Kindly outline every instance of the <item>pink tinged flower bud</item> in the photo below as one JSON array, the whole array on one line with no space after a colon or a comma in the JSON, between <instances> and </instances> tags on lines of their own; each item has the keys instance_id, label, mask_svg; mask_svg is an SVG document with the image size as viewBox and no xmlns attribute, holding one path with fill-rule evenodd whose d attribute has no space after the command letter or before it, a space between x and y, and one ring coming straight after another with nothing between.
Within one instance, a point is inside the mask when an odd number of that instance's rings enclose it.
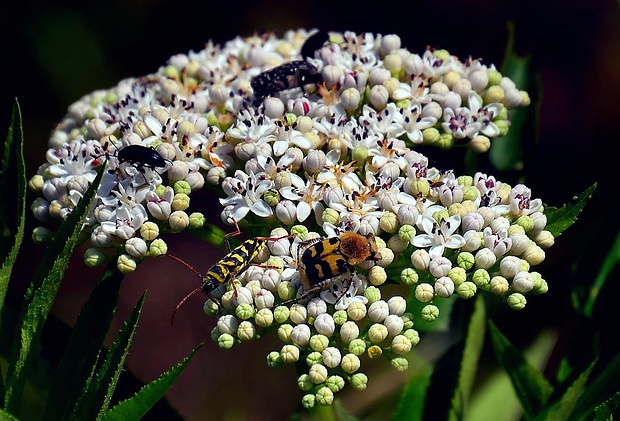
<instances>
[{"instance_id":1,"label":"pink tinged flower bud","mask_svg":"<svg viewBox=\"0 0 620 421\"><path fill-rule=\"evenodd\" d=\"M361 70L351 72L346 74L344 78L343 85L343 89L354 88L360 92L364 92L368 78L368 74L366 70L360 69Z\"/></svg>"},{"instance_id":2,"label":"pink tinged flower bud","mask_svg":"<svg viewBox=\"0 0 620 421\"><path fill-rule=\"evenodd\" d=\"M50 204L45 198L38 197L32 202L31 209L35 218L41 222L45 222L50 219L49 208Z\"/></svg>"},{"instance_id":3,"label":"pink tinged flower bud","mask_svg":"<svg viewBox=\"0 0 620 421\"><path fill-rule=\"evenodd\" d=\"M445 298L449 298L454 292L455 285L451 278L446 276L438 278L434 285L434 289L436 294L440 297Z\"/></svg>"},{"instance_id":4,"label":"pink tinged flower bud","mask_svg":"<svg viewBox=\"0 0 620 421\"><path fill-rule=\"evenodd\" d=\"M433 276L437 278L447 276L451 268L451 261L447 258L442 256L438 258L432 259L429 264L429 271Z\"/></svg>"},{"instance_id":5,"label":"pink tinged flower bud","mask_svg":"<svg viewBox=\"0 0 620 421\"><path fill-rule=\"evenodd\" d=\"M135 237L127 240L125 244L125 251L130 255L135 258L140 258L145 256L148 250L146 242L140 238Z\"/></svg>"},{"instance_id":6,"label":"pink tinged flower bud","mask_svg":"<svg viewBox=\"0 0 620 421\"><path fill-rule=\"evenodd\" d=\"M393 34L384 35L381 39L380 48L380 53L383 57L390 53L401 48L401 40L399 36Z\"/></svg>"},{"instance_id":7,"label":"pink tinged flower bud","mask_svg":"<svg viewBox=\"0 0 620 421\"><path fill-rule=\"evenodd\" d=\"M518 256L522 254L530 245L532 241L527 235L523 234L514 234L509 237L512 241L511 253L512 253Z\"/></svg>"},{"instance_id":8,"label":"pink tinged flower bud","mask_svg":"<svg viewBox=\"0 0 620 421\"><path fill-rule=\"evenodd\" d=\"M401 316L405 313L407 305L406 301L403 297L399 296L392 296L388 301L389 313L393 315Z\"/></svg>"},{"instance_id":9,"label":"pink tinged flower bud","mask_svg":"<svg viewBox=\"0 0 620 421\"><path fill-rule=\"evenodd\" d=\"M421 116L423 118L433 118L436 120L440 120L443 114L443 110L440 104L436 102L432 101L427 104L423 106Z\"/></svg>"},{"instance_id":10,"label":"pink tinged flower bud","mask_svg":"<svg viewBox=\"0 0 620 421\"><path fill-rule=\"evenodd\" d=\"M461 247L463 251L472 252L479 249L481 245L482 241L482 237L480 232L471 230L464 233L465 244Z\"/></svg>"},{"instance_id":11,"label":"pink tinged flower bud","mask_svg":"<svg viewBox=\"0 0 620 421\"><path fill-rule=\"evenodd\" d=\"M281 118L284 114L285 107L283 102L278 98L273 97L269 97L264 99L263 103L264 105L264 112L268 117L276 119Z\"/></svg>"},{"instance_id":12,"label":"pink tinged flower bud","mask_svg":"<svg viewBox=\"0 0 620 421\"><path fill-rule=\"evenodd\" d=\"M512 289L516 291L524 294L530 292L534 287L534 280L531 274L525 271L520 271L522 272L517 273L512 280L511 285Z\"/></svg>"},{"instance_id":13,"label":"pink tinged flower bud","mask_svg":"<svg viewBox=\"0 0 620 421\"><path fill-rule=\"evenodd\" d=\"M450 108L454 110L462 106L462 99L460 95L454 92L451 91L446 93L443 100L443 104L444 108Z\"/></svg>"},{"instance_id":14,"label":"pink tinged flower bud","mask_svg":"<svg viewBox=\"0 0 620 421\"><path fill-rule=\"evenodd\" d=\"M369 95L369 100L371 105L377 110L382 110L386 107L389 96L389 92L384 86L380 85L376 85L371 88Z\"/></svg>"},{"instance_id":15,"label":"pink tinged flower bud","mask_svg":"<svg viewBox=\"0 0 620 421\"><path fill-rule=\"evenodd\" d=\"M255 306L259 309L266 308L272 308L275 302L275 298L272 292L266 289L262 289L254 298L254 302Z\"/></svg>"},{"instance_id":16,"label":"pink tinged flower bud","mask_svg":"<svg viewBox=\"0 0 620 421\"><path fill-rule=\"evenodd\" d=\"M171 183L173 183L180 180L184 180L187 176L189 172L189 167L187 163L183 161L173 161L172 167L167 171L168 178Z\"/></svg>"}]
</instances>

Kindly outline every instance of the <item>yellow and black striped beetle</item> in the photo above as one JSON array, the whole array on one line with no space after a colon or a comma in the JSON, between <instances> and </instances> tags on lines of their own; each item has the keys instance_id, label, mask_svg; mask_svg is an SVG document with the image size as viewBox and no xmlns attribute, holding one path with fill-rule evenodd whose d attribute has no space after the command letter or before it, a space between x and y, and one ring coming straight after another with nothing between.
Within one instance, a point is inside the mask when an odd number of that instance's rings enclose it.
<instances>
[{"instance_id":1,"label":"yellow and black striped beetle","mask_svg":"<svg viewBox=\"0 0 620 421\"><path fill-rule=\"evenodd\" d=\"M226 234L224 238L227 247L228 253L208 269L204 276L180 258L170 254L166 255L182 264L194 272L201 280L201 285L185 296L177 305L172 316L172 323L176 313L183 304L192 296L199 292L201 292L218 304L218 300L212 296L212 292L221 285L231 282L236 276L245 270L258 255L269 241L276 241L287 238L293 237L293 235L289 235L278 237L256 237L246 240L232 250L229 243L228 237L239 235L241 231L236 221L233 220L236 227L236 231Z\"/></svg>"}]
</instances>

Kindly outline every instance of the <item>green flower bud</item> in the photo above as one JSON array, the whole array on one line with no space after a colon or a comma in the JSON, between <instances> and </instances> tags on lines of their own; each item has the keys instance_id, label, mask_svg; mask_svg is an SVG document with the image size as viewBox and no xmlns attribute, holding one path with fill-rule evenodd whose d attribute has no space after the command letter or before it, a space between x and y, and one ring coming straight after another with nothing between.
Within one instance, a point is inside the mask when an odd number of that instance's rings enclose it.
<instances>
[{"instance_id":1,"label":"green flower bud","mask_svg":"<svg viewBox=\"0 0 620 421\"><path fill-rule=\"evenodd\" d=\"M95 267L102 264L106 262L107 258L106 254L100 250L96 248L90 248L85 251L84 256L84 261L87 266L91 267Z\"/></svg>"},{"instance_id":2,"label":"green flower bud","mask_svg":"<svg viewBox=\"0 0 620 421\"><path fill-rule=\"evenodd\" d=\"M379 286L385 283L387 279L387 274L384 268L380 266L372 266L368 273L368 280L371 285ZM383 256L383 252L381 255ZM390 249L385 249L388 250Z\"/></svg>"},{"instance_id":3,"label":"green flower bud","mask_svg":"<svg viewBox=\"0 0 620 421\"><path fill-rule=\"evenodd\" d=\"M419 343L420 339L419 334L415 329L408 329L403 332L404 336L411 342L413 346L415 346Z\"/></svg>"},{"instance_id":4,"label":"green flower bud","mask_svg":"<svg viewBox=\"0 0 620 421\"><path fill-rule=\"evenodd\" d=\"M430 192L430 182L426 179L417 179L411 183L411 194L415 197L420 196L424 197L428 197Z\"/></svg>"},{"instance_id":5,"label":"green flower bud","mask_svg":"<svg viewBox=\"0 0 620 421\"><path fill-rule=\"evenodd\" d=\"M400 279L402 284L410 286L413 285L417 283L419 279L418 273L412 268L406 268L401 271Z\"/></svg>"},{"instance_id":6,"label":"green flower bud","mask_svg":"<svg viewBox=\"0 0 620 421\"><path fill-rule=\"evenodd\" d=\"M427 144L431 145L436 143L439 142L440 137L440 133L437 128L433 127L429 128L427 128L423 130L422 129L423 140L423 144Z\"/></svg>"},{"instance_id":7,"label":"green flower bud","mask_svg":"<svg viewBox=\"0 0 620 421\"><path fill-rule=\"evenodd\" d=\"M509 288L509 284L506 278L502 276L494 276L489 283L490 291L495 295L502 295L507 292Z\"/></svg>"},{"instance_id":8,"label":"green flower bud","mask_svg":"<svg viewBox=\"0 0 620 421\"><path fill-rule=\"evenodd\" d=\"M290 311L288 307L284 306L279 306L274 309L274 318L277 323L281 324L288 320L289 319Z\"/></svg>"},{"instance_id":9,"label":"green flower bud","mask_svg":"<svg viewBox=\"0 0 620 421\"><path fill-rule=\"evenodd\" d=\"M240 303L235 309L235 316L241 320L247 320L251 318L255 315L255 311L253 306L247 303Z\"/></svg>"},{"instance_id":10,"label":"green flower bud","mask_svg":"<svg viewBox=\"0 0 620 421\"><path fill-rule=\"evenodd\" d=\"M439 316L440 311L438 307L434 305L430 304L425 306L424 306L421 311L421 316L424 321L429 322L434 322Z\"/></svg>"},{"instance_id":11,"label":"green flower bud","mask_svg":"<svg viewBox=\"0 0 620 421\"><path fill-rule=\"evenodd\" d=\"M462 268L466 270L468 270L473 267L474 263L475 263L475 259L473 254L469 252L460 252L457 257L457 265Z\"/></svg>"},{"instance_id":12,"label":"green flower bud","mask_svg":"<svg viewBox=\"0 0 620 421\"><path fill-rule=\"evenodd\" d=\"M214 317L216 316L219 310L219 306L213 300L209 299L204 303L203 307L203 311L207 316Z\"/></svg>"},{"instance_id":13,"label":"green flower bud","mask_svg":"<svg viewBox=\"0 0 620 421\"><path fill-rule=\"evenodd\" d=\"M189 215L189 229L199 229L203 227L206 221L205 217L202 213L198 212L194 212Z\"/></svg>"},{"instance_id":14,"label":"green flower bud","mask_svg":"<svg viewBox=\"0 0 620 421\"><path fill-rule=\"evenodd\" d=\"M520 293L516 292L511 294L507 297L507 303L510 308L514 310L522 310L526 305L527 301L525 297L525 296Z\"/></svg>"},{"instance_id":15,"label":"green flower bud","mask_svg":"<svg viewBox=\"0 0 620 421\"><path fill-rule=\"evenodd\" d=\"M488 285L490 280L490 276L487 270L483 269L477 269L474 273L472 277L472 280L476 285L477 286L481 288L486 288Z\"/></svg>"},{"instance_id":16,"label":"green flower bud","mask_svg":"<svg viewBox=\"0 0 620 421\"><path fill-rule=\"evenodd\" d=\"M315 395L313 394L307 394L302 397L301 403L304 408L308 410L313 408L315 406L316 400Z\"/></svg>"},{"instance_id":17,"label":"green flower bud","mask_svg":"<svg viewBox=\"0 0 620 421\"><path fill-rule=\"evenodd\" d=\"M317 391L315 395L316 399L316 402L320 404L320 405L327 406L332 404L334 400L334 395L332 391L329 387L325 386L323 387L322 387Z\"/></svg>"},{"instance_id":18,"label":"green flower bud","mask_svg":"<svg viewBox=\"0 0 620 421\"><path fill-rule=\"evenodd\" d=\"M333 375L329 377L328 378L326 382L326 386L335 393L343 389L345 385L345 381L344 380L341 376L337 375Z\"/></svg>"},{"instance_id":19,"label":"green flower bud","mask_svg":"<svg viewBox=\"0 0 620 421\"><path fill-rule=\"evenodd\" d=\"M376 323L369 328L368 333L368 340L372 343L377 344L381 342L387 338L388 334L388 330L386 326L382 324Z\"/></svg>"},{"instance_id":20,"label":"green flower bud","mask_svg":"<svg viewBox=\"0 0 620 421\"><path fill-rule=\"evenodd\" d=\"M295 296L296 292L296 290L292 282L288 281L281 281L277 286L277 293L279 298L283 300L287 300L291 299Z\"/></svg>"},{"instance_id":21,"label":"green flower bud","mask_svg":"<svg viewBox=\"0 0 620 421\"><path fill-rule=\"evenodd\" d=\"M476 294L477 290L476 284L473 283L473 282L467 281L457 286L457 287L455 291L458 296L464 299L468 299L473 297Z\"/></svg>"},{"instance_id":22,"label":"green flower bud","mask_svg":"<svg viewBox=\"0 0 620 421\"><path fill-rule=\"evenodd\" d=\"M267 359L267 363L268 367L272 368L276 368L281 366L283 363L279 352L275 351L272 351L268 354Z\"/></svg>"},{"instance_id":23,"label":"green flower bud","mask_svg":"<svg viewBox=\"0 0 620 421\"><path fill-rule=\"evenodd\" d=\"M367 386L368 381L368 377L365 374L361 373L355 373L350 377L349 382L349 383L354 389L359 390L365 390Z\"/></svg>"},{"instance_id":24,"label":"green flower bud","mask_svg":"<svg viewBox=\"0 0 620 421\"><path fill-rule=\"evenodd\" d=\"M179 193L174 195L171 205L172 209L176 211L183 211L189 208L190 200L190 199L189 195L183 193Z\"/></svg>"},{"instance_id":25,"label":"green flower bud","mask_svg":"<svg viewBox=\"0 0 620 421\"><path fill-rule=\"evenodd\" d=\"M32 235L32 239L36 244L41 245L45 244L53 238L54 234L51 230L45 227L40 226L33 229Z\"/></svg>"},{"instance_id":26,"label":"green flower bud","mask_svg":"<svg viewBox=\"0 0 620 421\"><path fill-rule=\"evenodd\" d=\"M364 147L356 147L352 150L351 154L351 158L358 163L359 166L363 165L363 164L366 160L368 156L368 149Z\"/></svg>"},{"instance_id":27,"label":"green flower bud","mask_svg":"<svg viewBox=\"0 0 620 421\"><path fill-rule=\"evenodd\" d=\"M297 384L300 390L308 392L313 386L314 385L310 378L309 374L303 373L305 374L300 375L297 381Z\"/></svg>"},{"instance_id":28,"label":"green flower bud","mask_svg":"<svg viewBox=\"0 0 620 421\"><path fill-rule=\"evenodd\" d=\"M315 351L309 353L306 358L306 364L307 364L309 368L317 364L322 364L323 360L320 352Z\"/></svg>"},{"instance_id":29,"label":"green flower bud","mask_svg":"<svg viewBox=\"0 0 620 421\"><path fill-rule=\"evenodd\" d=\"M454 282L455 286L456 286L466 281L466 270L461 267L454 267L449 270L447 277L448 276Z\"/></svg>"},{"instance_id":30,"label":"green flower bud","mask_svg":"<svg viewBox=\"0 0 620 421\"><path fill-rule=\"evenodd\" d=\"M364 340L359 338L355 339L354 339L349 343L348 347L348 351L353 354L359 356L363 354L366 350L366 344Z\"/></svg>"},{"instance_id":31,"label":"green flower bud","mask_svg":"<svg viewBox=\"0 0 620 421\"><path fill-rule=\"evenodd\" d=\"M277 333L279 338L282 342L287 343L291 341L291 340L290 336L293 329L293 326L289 324L282 324L278 329Z\"/></svg>"},{"instance_id":32,"label":"green flower bud","mask_svg":"<svg viewBox=\"0 0 620 421\"><path fill-rule=\"evenodd\" d=\"M396 232L399 228L399 224L397 216L393 212L385 211L382 215L379 222L381 229L386 232L391 233Z\"/></svg>"},{"instance_id":33,"label":"green flower bud","mask_svg":"<svg viewBox=\"0 0 620 421\"><path fill-rule=\"evenodd\" d=\"M369 286L364 292L364 296L368 299L368 305L372 304L372 303L381 299L381 293L379 289L377 287L373 286Z\"/></svg>"},{"instance_id":34,"label":"green flower bud","mask_svg":"<svg viewBox=\"0 0 620 421\"><path fill-rule=\"evenodd\" d=\"M149 248L149 255L154 257L166 254L168 250L167 245L163 239L159 238L157 238L150 243Z\"/></svg>"},{"instance_id":35,"label":"green flower bud","mask_svg":"<svg viewBox=\"0 0 620 421\"><path fill-rule=\"evenodd\" d=\"M534 226L534 221L530 216L524 215L525 216L520 216L515 222L516 224L520 226L527 232L531 230Z\"/></svg>"},{"instance_id":36,"label":"green flower bud","mask_svg":"<svg viewBox=\"0 0 620 421\"><path fill-rule=\"evenodd\" d=\"M218 337L217 342L218 346L222 349L226 349L224 350L230 349L234 346L235 342L235 341L234 337L230 334L226 333L223 333Z\"/></svg>"},{"instance_id":37,"label":"green flower bud","mask_svg":"<svg viewBox=\"0 0 620 421\"><path fill-rule=\"evenodd\" d=\"M323 222L324 222L330 223L335 225L339 224L340 216L339 212L334 209L330 208L326 208L323 212L321 216Z\"/></svg>"},{"instance_id":38,"label":"green flower bud","mask_svg":"<svg viewBox=\"0 0 620 421\"><path fill-rule=\"evenodd\" d=\"M271 207L275 207L279 202L281 198L281 197L278 190L274 189L268 189L264 194L263 196L263 200Z\"/></svg>"},{"instance_id":39,"label":"green flower bud","mask_svg":"<svg viewBox=\"0 0 620 421\"><path fill-rule=\"evenodd\" d=\"M320 334L314 334L310 339L310 340L309 344L311 349L318 352L322 352L323 350L329 346L329 339L327 336Z\"/></svg>"},{"instance_id":40,"label":"green flower bud","mask_svg":"<svg viewBox=\"0 0 620 421\"><path fill-rule=\"evenodd\" d=\"M294 225L290 230L291 235L293 235L300 238L304 238L307 233L308 233L308 229L306 226L302 225Z\"/></svg>"},{"instance_id":41,"label":"green flower bud","mask_svg":"<svg viewBox=\"0 0 620 421\"><path fill-rule=\"evenodd\" d=\"M406 224L400 227L398 231L398 235L400 240L406 243L410 243L415 236L416 234L416 229L412 225Z\"/></svg>"},{"instance_id":42,"label":"green flower bud","mask_svg":"<svg viewBox=\"0 0 620 421\"><path fill-rule=\"evenodd\" d=\"M347 311L348 310L339 310L335 312L334 312L333 316L334 322L337 325L342 325L348 320Z\"/></svg>"},{"instance_id":43,"label":"green flower bud","mask_svg":"<svg viewBox=\"0 0 620 421\"><path fill-rule=\"evenodd\" d=\"M182 194L189 195L191 192L191 187L189 183L184 180L180 180L175 182L173 186L174 192L176 194Z\"/></svg>"},{"instance_id":44,"label":"green flower bud","mask_svg":"<svg viewBox=\"0 0 620 421\"><path fill-rule=\"evenodd\" d=\"M397 370L398 371L405 371L409 368L408 367L409 364L407 359L403 357L398 357L394 358L390 361L393 368Z\"/></svg>"},{"instance_id":45,"label":"green flower bud","mask_svg":"<svg viewBox=\"0 0 620 421\"><path fill-rule=\"evenodd\" d=\"M408 312L403 314L401 317L402 318L404 323L403 327L404 329L408 329L412 328L415 324L415 319L412 313Z\"/></svg>"},{"instance_id":46,"label":"green flower bud","mask_svg":"<svg viewBox=\"0 0 620 421\"><path fill-rule=\"evenodd\" d=\"M451 148L454 144L455 139L454 138L451 134L447 133L441 133L438 140L435 143L435 145L444 150L447 150Z\"/></svg>"}]
</instances>

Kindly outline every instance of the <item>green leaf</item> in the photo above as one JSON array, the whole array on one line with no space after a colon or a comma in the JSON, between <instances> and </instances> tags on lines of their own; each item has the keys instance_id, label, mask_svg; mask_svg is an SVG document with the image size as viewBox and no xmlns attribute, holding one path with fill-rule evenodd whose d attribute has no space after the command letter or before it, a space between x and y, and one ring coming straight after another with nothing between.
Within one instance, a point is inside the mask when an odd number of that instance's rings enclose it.
<instances>
[{"instance_id":1,"label":"green leaf","mask_svg":"<svg viewBox=\"0 0 620 421\"><path fill-rule=\"evenodd\" d=\"M544 210L547 217L547 222L546 229L552 233L556 237L560 235L563 231L575 223L579 214L580 214L596 188L596 182L577 197L574 197L572 201L564 205L560 208L548 207Z\"/></svg>"},{"instance_id":2,"label":"green leaf","mask_svg":"<svg viewBox=\"0 0 620 421\"><path fill-rule=\"evenodd\" d=\"M393 421L423 421L423 415L426 392L432 377L433 369L429 366L420 370L417 375L411 377L405 386L401 394L397 409L394 415L391 419Z\"/></svg>"},{"instance_id":3,"label":"green leaf","mask_svg":"<svg viewBox=\"0 0 620 421\"><path fill-rule=\"evenodd\" d=\"M586 369L566 390L562 396L548 408L536 415L535 420L556 421L561 421L569 419L571 417L579 399L584 392L586 385L588 379L596 362L595 360Z\"/></svg>"},{"instance_id":4,"label":"green leaf","mask_svg":"<svg viewBox=\"0 0 620 421\"><path fill-rule=\"evenodd\" d=\"M618 391L609 399L604 402L600 405L596 407L594 421L602 421L613 420L615 415L620 414L620 391Z\"/></svg>"},{"instance_id":5,"label":"green leaf","mask_svg":"<svg viewBox=\"0 0 620 421\"><path fill-rule=\"evenodd\" d=\"M93 381L89 383L88 388L83 394L71 419L86 420L97 419L97 414L101 414L106 412L115 389L133 338L137 327L146 295L146 291L142 295L129 317L125 322L119 332L119 334L108 352L105 360Z\"/></svg>"},{"instance_id":6,"label":"green leaf","mask_svg":"<svg viewBox=\"0 0 620 421\"><path fill-rule=\"evenodd\" d=\"M0 206L0 231L1 235L0 248L0 258L2 262L0 269L0 317L8 288L8 284L15 261L24 236L26 204L26 172L23 151L23 132L21 114L19 103L15 99L11 122L3 150L0 166L0 195L4 203L14 203L16 206Z\"/></svg>"},{"instance_id":7,"label":"green leaf","mask_svg":"<svg viewBox=\"0 0 620 421\"><path fill-rule=\"evenodd\" d=\"M620 230L619 230L614 241L614 242L604 260L597 275L589 289L586 302L583 307L583 314L587 317L592 317L595 305L600 293L609 277L609 275L618 264L620 261Z\"/></svg>"},{"instance_id":8,"label":"green leaf","mask_svg":"<svg viewBox=\"0 0 620 421\"><path fill-rule=\"evenodd\" d=\"M591 379L583 394L578 401L575 413L580 414L591 414L594 408L601 404L602 401L611 396L611 392L620 390L620 354L617 353L612 360L604 364L604 367L598 367L598 373L595 378Z\"/></svg>"},{"instance_id":9,"label":"green leaf","mask_svg":"<svg viewBox=\"0 0 620 421\"><path fill-rule=\"evenodd\" d=\"M485 333L484 322L485 307L482 296L475 300L456 302L451 315L451 324L454 330L450 335L458 339L434 366L431 382L426 392L427 395L425 399L427 403L432 401L432 405L425 405L423 419L462 419L468 405L469 397Z\"/></svg>"},{"instance_id":10,"label":"green leaf","mask_svg":"<svg viewBox=\"0 0 620 421\"><path fill-rule=\"evenodd\" d=\"M19 421L19 419L8 412L2 409L0 409L0 421Z\"/></svg>"},{"instance_id":11,"label":"green leaf","mask_svg":"<svg viewBox=\"0 0 620 421\"><path fill-rule=\"evenodd\" d=\"M461 362L457 387L454 391L452 399L451 410L451 419L462 419L464 410L467 407L474 381L476 376L479 358L484 344L486 315L484 301L483 297L479 296L476 299L474 311L471 316L467 331Z\"/></svg>"},{"instance_id":12,"label":"green leaf","mask_svg":"<svg viewBox=\"0 0 620 421\"><path fill-rule=\"evenodd\" d=\"M47 405L43 418L47 420L60 419L67 419L71 413L75 410L74 406L80 396L87 388L94 373L97 361L102 352L105 336L108 331L115 311L117 307L119 290L124 276L116 267L116 260L110 264L91 294L88 301L84 306L81 311L66 349L55 373L54 386L50 391L47 401Z\"/></svg>"},{"instance_id":13,"label":"green leaf","mask_svg":"<svg viewBox=\"0 0 620 421\"><path fill-rule=\"evenodd\" d=\"M7 376L5 396L5 408L11 412L18 413L25 382L36 351L32 346L39 342L43 324L50 311L62 279L67 268L71 255L79 240L79 235L86 215L104 172L103 166L97 176L83 197L59 228L52 243L46 250L42 262L39 266L25 295L18 324L13 342Z\"/></svg>"},{"instance_id":14,"label":"green leaf","mask_svg":"<svg viewBox=\"0 0 620 421\"><path fill-rule=\"evenodd\" d=\"M499 330L492 321L489 321L489 331L495 353L501 365L509 376L511 380L516 393L522 405L526 416L530 417L536 414L545 407L549 398L553 391L553 387L551 385L538 370L529 364L520 353Z\"/></svg>"},{"instance_id":15,"label":"green leaf","mask_svg":"<svg viewBox=\"0 0 620 421\"><path fill-rule=\"evenodd\" d=\"M103 414L100 419L104 421L112 421L117 420L121 421L138 420L142 418L148 411L164 394L173 384L195 354L202 345L201 344L193 350L191 354L171 369L163 374L157 379L146 385L132 397L118 404Z\"/></svg>"}]
</instances>

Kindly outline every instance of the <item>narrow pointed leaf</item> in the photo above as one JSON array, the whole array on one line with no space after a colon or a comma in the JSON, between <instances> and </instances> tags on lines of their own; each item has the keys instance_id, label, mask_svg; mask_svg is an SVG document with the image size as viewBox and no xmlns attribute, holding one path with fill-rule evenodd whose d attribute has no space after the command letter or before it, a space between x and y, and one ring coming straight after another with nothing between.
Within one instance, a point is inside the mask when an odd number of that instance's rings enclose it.
<instances>
[{"instance_id":1,"label":"narrow pointed leaf","mask_svg":"<svg viewBox=\"0 0 620 421\"><path fill-rule=\"evenodd\" d=\"M129 317L125 322L119 332L119 334L108 352L105 360L97 374L95 379L90 383L88 388L81 398L77 408L72 419L81 419L88 420L95 419L99 413L107 411L112 395L115 389L133 338L135 333L145 299L146 294L144 292Z\"/></svg>"},{"instance_id":2,"label":"narrow pointed leaf","mask_svg":"<svg viewBox=\"0 0 620 421\"><path fill-rule=\"evenodd\" d=\"M429 368L421 371L418 375L412 377L405 386L401 395L396 412L392 418L392 421L423 421L423 416L426 392L431 380L432 373L432 369Z\"/></svg>"},{"instance_id":3,"label":"narrow pointed leaf","mask_svg":"<svg viewBox=\"0 0 620 421\"><path fill-rule=\"evenodd\" d=\"M614 241L601 266L599 271L590 288L587 296L587 300L583 308L583 314L588 317L592 317L593 311L601 290L609 278L609 275L618 264L620 261L620 230L619 230Z\"/></svg>"},{"instance_id":4,"label":"narrow pointed leaf","mask_svg":"<svg viewBox=\"0 0 620 421\"><path fill-rule=\"evenodd\" d=\"M56 370L54 385L49 394L44 419L67 419L74 409L73 405L88 386L91 379L103 346L105 337L110 325L118 303L118 294L124 276L116 269L116 262L113 260L94 289L81 311L68 344L61 361Z\"/></svg>"},{"instance_id":5,"label":"narrow pointed leaf","mask_svg":"<svg viewBox=\"0 0 620 421\"><path fill-rule=\"evenodd\" d=\"M113 421L117 420L121 421L140 420L155 404L173 384L186 367L189 362L202 345L197 346L189 356L185 358L171 369L161 375L157 379L146 385L132 397L118 404L103 414L100 419L104 421Z\"/></svg>"},{"instance_id":6,"label":"narrow pointed leaf","mask_svg":"<svg viewBox=\"0 0 620 421\"><path fill-rule=\"evenodd\" d=\"M597 376L591 379L579 401L575 412L579 414L590 414L593 408L599 405L605 399L610 396L611 392L620 390L620 354L616 354L609 362L605 363L604 368L600 370Z\"/></svg>"},{"instance_id":7,"label":"narrow pointed leaf","mask_svg":"<svg viewBox=\"0 0 620 421\"><path fill-rule=\"evenodd\" d=\"M0 195L4 203L14 203L16 206L0 206L0 233L2 237L0 241L0 258L2 262L0 268L0 311L3 307L12 270L24 237L26 204L26 172L23 151L23 132L20 107L15 99L11 121L4 147L0 167Z\"/></svg>"},{"instance_id":8,"label":"narrow pointed leaf","mask_svg":"<svg viewBox=\"0 0 620 421\"><path fill-rule=\"evenodd\" d=\"M552 405L537 415L535 420L556 421L561 421L571 419L574 410L579 399L584 392L587 382L596 362L596 361L589 365L587 369L582 373L578 377L567 389L561 397Z\"/></svg>"},{"instance_id":9,"label":"narrow pointed leaf","mask_svg":"<svg viewBox=\"0 0 620 421\"><path fill-rule=\"evenodd\" d=\"M575 223L579 214L580 214L596 188L597 184L595 183L578 196L574 198L571 202L564 205L561 208L547 207L545 211L547 218L547 224L545 229L552 233L556 237L560 235L563 231Z\"/></svg>"},{"instance_id":10,"label":"narrow pointed leaf","mask_svg":"<svg viewBox=\"0 0 620 421\"><path fill-rule=\"evenodd\" d=\"M620 391L618 391L609 399L604 402L600 405L596 407L595 412L594 421L605 421L610 420L614 418L614 414L620 413Z\"/></svg>"},{"instance_id":11,"label":"narrow pointed leaf","mask_svg":"<svg viewBox=\"0 0 620 421\"><path fill-rule=\"evenodd\" d=\"M510 378L516 393L522 405L526 416L530 417L538 413L545 407L550 396L553 391L553 387L541 373L527 362L522 355L499 330L492 321L489 321L489 331L496 356L504 370L506 371Z\"/></svg>"},{"instance_id":12,"label":"narrow pointed leaf","mask_svg":"<svg viewBox=\"0 0 620 421\"><path fill-rule=\"evenodd\" d=\"M33 345L39 341L43 325L50 311L62 279L67 268L71 255L79 240L79 236L84 220L97 189L104 171L103 167L83 197L59 228L52 242L45 252L42 262L39 266L25 295L21 310L20 319L14 340L7 375L5 402L5 408L12 412L16 412L19 407L29 367L34 357Z\"/></svg>"}]
</instances>

